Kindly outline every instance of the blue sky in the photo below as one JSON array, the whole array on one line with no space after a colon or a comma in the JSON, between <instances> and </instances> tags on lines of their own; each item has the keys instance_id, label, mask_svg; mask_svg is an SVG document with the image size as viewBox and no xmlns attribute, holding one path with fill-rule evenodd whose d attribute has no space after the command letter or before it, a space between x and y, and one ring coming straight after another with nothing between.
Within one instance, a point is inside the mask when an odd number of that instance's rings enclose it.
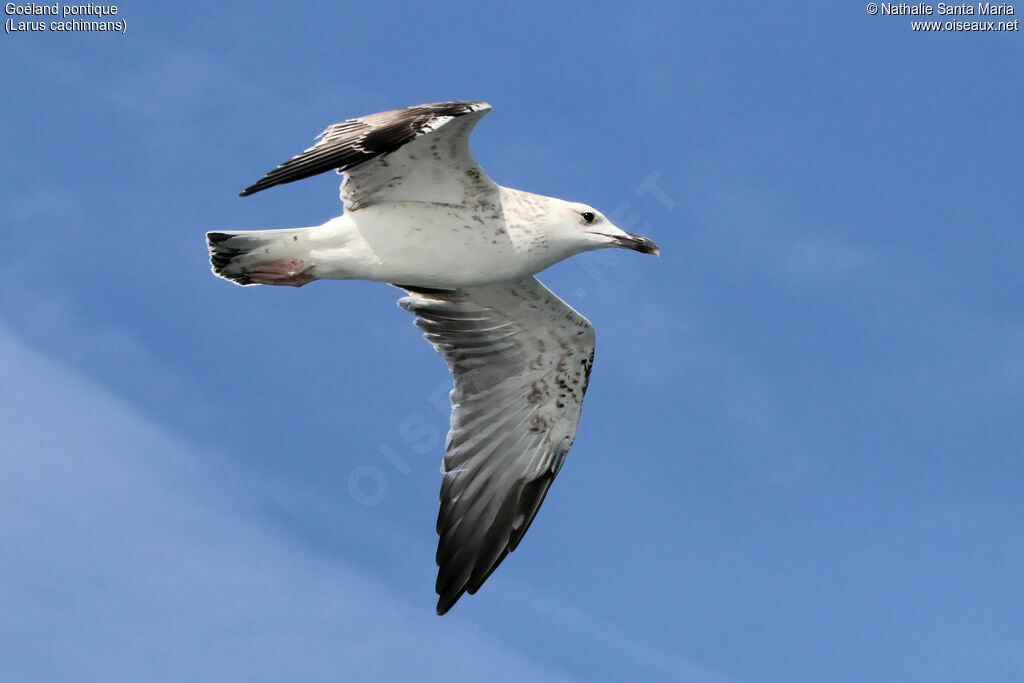
<instances>
[{"instance_id":1,"label":"blue sky","mask_svg":"<svg viewBox=\"0 0 1024 683\"><path fill-rule=\"evenodd\" d=\"M2 680L446 680L904 681L1019 680L1024 674L1024 502L1024 327L1021 34L913 34L905 17L869 16L859 3L788 3L786 10L754 3L446 5L443 10L386 3L118 5L127 34L4 35L0 283L0 674ZM501 184L590 203L661 246L660 260L620 251L585 254L545 272L543 281L591 320L598 333L597 358L576 444L527 538L480 591L440 619L434 615L434 532L448 374L386 285L328 281L301 288L237 288L210 275L203 240L205 230L313 225L339 213L336 177L322 176L240 200L237 193L337 119L429 101L485 99L495 107L474 133L474 153Z\"/></svg>"}]
</instances>

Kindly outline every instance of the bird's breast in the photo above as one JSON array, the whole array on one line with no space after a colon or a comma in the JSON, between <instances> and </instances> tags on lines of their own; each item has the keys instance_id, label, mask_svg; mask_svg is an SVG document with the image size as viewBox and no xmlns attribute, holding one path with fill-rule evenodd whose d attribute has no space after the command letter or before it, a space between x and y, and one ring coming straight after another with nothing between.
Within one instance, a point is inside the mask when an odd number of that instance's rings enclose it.
<instances>
[{"instance_id":1,"label":"bird's breast","mask_svg":"<svg viewBox=\"0 0 1024 683\"><path fill-rule=\"evenodd\" d=\"M534 274L551 263L545 263L546 249L542 236L508 225L500 208L486 206L469 208L455 205L411 202L372 206L349 214L355 231L376 266L369 279L403 284L445 288L457 288L518 279Z\"/></svg>"}]
</instances>

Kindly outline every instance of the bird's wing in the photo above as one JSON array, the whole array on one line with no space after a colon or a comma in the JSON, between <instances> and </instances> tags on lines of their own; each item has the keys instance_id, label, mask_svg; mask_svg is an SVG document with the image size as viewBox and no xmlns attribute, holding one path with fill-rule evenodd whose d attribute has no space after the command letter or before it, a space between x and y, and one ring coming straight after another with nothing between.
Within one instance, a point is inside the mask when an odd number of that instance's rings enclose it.
<instances>
[{"instance_id":1,"label":"bird's wing","mask_svg":"<svg viewBox=\"0 0 1024 683\"><path fill-rule=\"evenodd\" d=\"M451 427L447 439L437 527L438 613L444 614L464 592L474 593L508 554L516 548L534 518L575 437L593 358L595 336L588 321L532 277L520 281L449 291L404 287L411 295L400 300L399 305L417 316L416 324L446 361L453 376Z\"/></svg>"},{"instance_id":2,"label":"bird's wing","mask_svg":"<svg viewBox=\"0 0 1024 683\"><path fill-rule=\"evenodd\" d=\"M340 192L347 211L352 211L379 202L416 201L461 204L475 200L492 202L499 190L478 165L469 149L469 136L474 126L491 109L488 104L480 102L447 102L410 107L347 120L327 127L313 146L270 172L262 179L242 192L240 196L246 196L279 184L287 183L332 170L346 173Z\"/></svg>"}]
</instances>

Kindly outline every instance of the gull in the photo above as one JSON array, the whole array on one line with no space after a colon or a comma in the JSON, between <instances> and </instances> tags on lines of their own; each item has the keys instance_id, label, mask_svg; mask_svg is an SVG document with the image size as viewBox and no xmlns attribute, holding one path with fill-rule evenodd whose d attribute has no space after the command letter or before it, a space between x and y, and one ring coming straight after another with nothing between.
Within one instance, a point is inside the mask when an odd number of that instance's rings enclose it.
<instances>
[{"instance_id":1,"label":"gull","mask_svg":"<svg viewBox=\"0 0 1024 683\"><path fill-rule=\"evenodd\" d=\"M658 248L650 239L622 231L591 206L499 186L484 173L469 151L469 133L490 108L487 103L462 101L421 105L354 118L329 126L310 148L281 165L241 193L240 197L332 170L345 174L339 191L345 212L320 226L289 229L206 233L213 273L243 286L271 285L299 287L316 280L361 279L393 284L408 293L397 304L416 316L415 323L446 362L454 380L437 526L437 614L445 614L465 592L474 594L509 553L515 550L533 521L574 440L594 358L595 338L592 324L533 277L537 273L575 254L610 246L658 255Z\"/></svg>"}]
</instances>

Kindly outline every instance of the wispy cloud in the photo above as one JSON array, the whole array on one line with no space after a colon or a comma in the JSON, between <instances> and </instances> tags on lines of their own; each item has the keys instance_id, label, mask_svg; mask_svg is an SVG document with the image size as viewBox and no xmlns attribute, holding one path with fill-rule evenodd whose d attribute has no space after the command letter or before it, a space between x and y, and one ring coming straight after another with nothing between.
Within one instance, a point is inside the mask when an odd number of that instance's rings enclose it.
<instances>
[{"instance_id":1,"label":"wispy cloud","mask_svg":"<svg viewBox=\"0 0 1024 683\"><path fill-rule=\"evenodd\" d=\"M496 670L517 671L528 680L565 680L560 675L482 635L450 622L442 631L429 611L411 606L360 567L342 559L318 555L245 510L253 505L235 465L139 416L131 408L20 345L1 329L0 428L6 443L0 458L0 559L5 575L0 587L0 678L7 680L304 680L445 678L455 652L460 677L486 679Z\"/></svg>"},{"instance_id":2,"label":"wispy cloud","mask_svg":"<svg viewBox=\"0 0 1024 683\"><path fill-rule=\"evenodd\" d=\"M535 582L527 585L505 576L498 580L503 584L512 600L529 605L532 613L550 629L572 631L582 647L595 653L593 659L598 660L603 656L610 656L630 669L634 678L641 680L668 680L692 683L724 683L732 679L687 655L683 644L678 644L670 650L631 633L621 625L594 611L568 602L556 595L539 591Z\"/></svg>"}]
</instances>

